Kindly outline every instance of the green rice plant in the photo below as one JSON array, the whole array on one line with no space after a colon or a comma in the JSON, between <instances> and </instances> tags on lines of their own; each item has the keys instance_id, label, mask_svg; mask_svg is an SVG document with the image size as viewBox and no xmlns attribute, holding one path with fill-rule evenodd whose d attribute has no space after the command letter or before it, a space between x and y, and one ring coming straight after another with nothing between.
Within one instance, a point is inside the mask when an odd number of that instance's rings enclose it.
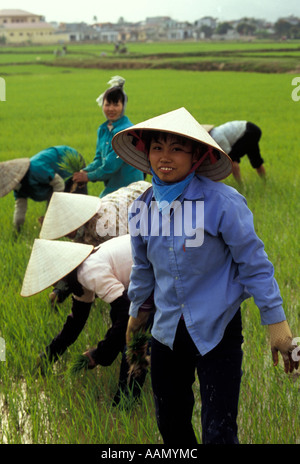
<instances>
[{"instance_id":1,"label":"green rice plant","mask_svg":"<svg viewBox=\"0 0 300 464\"><path fill-rule=\"evenodd\" d=\"M131 376L136 377L141 375L142 371L148 367L149 363L149 356L147 356L147 348L148 342L150 338L150 333L141 329L132 334L128 344L126 354L129 366L129 379Z\"/></svg>"},{"instance_id":2,"label":"green rice plant","mask_svg":"<svg viewBox=\"0 0 300 464\"><path fill-rule=\"evenodd\" d=\"M71 178L75 172L79 172L85 165L84 159L82 158L80 154L76 153L73 153L67 150L66 149L64 156L62 160L58 165L59 168L69 174L69 176L64 180L67 180Z\"/></svg>"},{"instance_id":3,"label":"green rice plant","mask_svg":"<svg viewBox=\"0 0 300 464\"><path fill-rule=\"evenodd\" d=\"M72 362L70 367L68 371L69 375L78 375L82 370L86 370L88 369L89 359L88 357L82 354L78 354Z\"/></svg>"},{"instance_id":4,"label":"green rice plant","mask_svg":"<svg viewBox=\"0 0 300 464\"><path fill-rule=\"evenodd\" d=\"M33 155L47 146L70 145L82 153L88 164L95 156L97 128L105 120L95 101L112 75L120 74L126 78L125 88L129 98L126 112L131 121L135 123L184 105L201 123L219 124L234 119L248 119L262 127L261 149L267 172L266 182L262 182L245 156L241 161L243 184L239 186L231 175L224 181L244 195L253 214L255 227L275 268L275 276L282 293L284 309L294 337L300 336L300 308L299 301L300 261L298 250L300 241L299 218L300 214L299 189L300 103L291 99L291 81L298 73L275 74L142 69L79 69L38 64L14 65L11 57L0 69L5 73L7 97L5 102L0 102L1 136L0 160ZM0 333L6 344L6 361L0 363L0 443L107 444L161 444L161 438L157 428L150 379L150 374L146 379L139 404L129 411L110 406L118 385L121 356L110 366L93 370L87 375L65 375L77 352L82 353L102 339L110 326L109 306L97 299L84 329L76 341L44 376L36 376L33 369L37 356L61 329L70 308L66 300L55 313L49 306L47 290L29 298L21 298L20 291L34 239L39 237L40 227L37 218L45 213L46 204L29 200L25 224L20 234L14 236L12 224L14 197L11 193L0 199L0 221L1 225L0 248L1 270L0 288L1 300ZM282 371L282 360L277 368L273 367L267 331L261 324L259 311L250 298L242 304L244 344L243 372L238 417L239 437L241 444L285 444L300 443L299 374L286 375ZM195 43L187 44L131 44L129 52L140 54L163 53L167 51L186 54L201 51L244 50L260 50L263 44L220 43ZM199 386L195 381L195 404L193 421L199 443L201 443L201 402ZM72 46L81 55L97 52L98 45ZM89 183L89 194L99 195L104 186L101 182ZM264 44L265 49L281 48L282 44ZM296 47L297 43L290 43L288 48ZM17 62L22 60L18 49ZM5 63L5 57L1 54L1 63Z\"/></svg>"}]
</instances>

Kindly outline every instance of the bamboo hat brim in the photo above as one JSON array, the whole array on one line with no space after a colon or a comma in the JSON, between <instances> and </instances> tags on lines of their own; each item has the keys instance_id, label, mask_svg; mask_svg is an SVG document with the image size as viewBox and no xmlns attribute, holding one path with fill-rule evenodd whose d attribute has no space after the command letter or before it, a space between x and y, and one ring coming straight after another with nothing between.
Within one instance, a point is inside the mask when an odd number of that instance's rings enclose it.
<instances>
[{"instance_id":1,"label":"bamboo hat brim","mask_svg":"<svg viewBox=\"0 0 300 464\"><path fill-rule=\"evenodd\" d=\"M199 166L196 172L213 180L218 181L227 177L232 171L232 162L230 158L209 134L205 128L183 107L162 115L158 116L137 124L119 132L112 138L112 146L117 155L129 164L147 174L151 174L150 165L147 154L143 149L139 149L132 143L134 139L134 134L146 131L160 131L182 136L193 140L212 148L214 153L218 153L218 160L212 164L209 157Z\"/></svg>"},{"instance_id":2,"label":"bamboo hat brim","mask_svg":"<svg viewBox=\"0 0 300 464\"><path fill-rule=\"evenodd\" d=\"M210 132L215 126L211 124L202 124L202 127L208 132Z\"/></svg>"},{"instance_id":3,"label":"bamboo hat brim","mask_svg":"<svg viewBox=\"0 0 300 464\"><path fill-rule=\"evenodd\" d=\"M54 192L49 203L43 222L40 234L40 238L50 240L54 240L65 236L76 230L92 218L97 213L100 208L101 202L101 198L89 195L69 193L65 192Z\"/></svg>"},{"instance_id":4,"label":"bamboo hat brim","mask_svg":"<svg viewBox=\"0 0 300 464\"><path fill-rule=\"evenodd\" d=\"M35 239L30 257L25 274L21 291L21 296L26 297L36 294L44 290L58 281L68 274L83 262L90 254L94 248L93 245L88 245L65 241L56 241L40 239Z\"/></svg>"},{"instance_id":5,"label":"bamboo hat brim","mask_svg":"<svg viewBox=\"0 0 300 464\"><path fill-rule=\"evenodd\" d=\"M12 160L5 161L0 163L0 197L4 197L6 195L11 191L18 185L25 175L30 165L30 158L20 158Z\"/></svg>"}]
</instances>

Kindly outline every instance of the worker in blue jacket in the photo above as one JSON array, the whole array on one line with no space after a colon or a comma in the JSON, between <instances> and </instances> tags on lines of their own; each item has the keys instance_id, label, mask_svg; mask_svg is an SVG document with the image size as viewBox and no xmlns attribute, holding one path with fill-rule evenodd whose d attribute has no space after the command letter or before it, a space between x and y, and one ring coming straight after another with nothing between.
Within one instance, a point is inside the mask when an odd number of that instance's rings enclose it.
<instances>
[{"instance_id":1,"label":"worker in blue jacket","mask_svg":"<svg viewBox=\"0 0 300 464\"><path fill-rule=\"evenodd\" d=\"M132 335L142 329L148 316L139 309L149 296L153 294L155 311L151 334L151 378L157 423L164 445L197 445L197 440L192 420L195 401L193 387L197 373L201 398L202 444L239 444L237 418L242 373L243 343L241 303L252 296L259 310L262 325L268 326L273 364L277 366L281 352L286 374L298 368L299 362L293 354L296 345L287 321L278 284L274 276L274 268L254 227L253 216L244 198L234 189L222 182L231 172L232 160L184 107L140 123L116 135L112 143L120 157L152 174L152 186L130 205L128 222L131 239L132 265L128 290L130 305L126 338L128 346ZM251 346L246 344L245 349L251 350Z\"/></svg>"},{"instance_id":2,"label":"worker in blue jacket","mask_svg":"<svg viewBox=\"0 0 300 464\"><path fill-rule=\"evenodd\" d=\"M75 185L72 179L72 173L60 166L64 163L67 156L71 155L79 158L80 164L84 167L85 163L83 157L77 150L68 146L63 145L46 148L30 158L29 168L24 176L14 188L15 206L13 222L18 232L24 223L27 209L27 202L29 198L35 201L50 201L51 196L54 191L74 191L74 193L87 193L86 184Z\"/></svg>"},{"instance_id":3,"label":"worker in blue jacket","mask_svg":"<svg viewBox=\"0 0 300 464\"><path fill-rule=\"evenodd\" d=\"M134 182L144 180L144 174L139 170L131 166L118 157L112 148L111 141L115 134L122 130L132 126L132 124L128 117L124 114L127 101L127 96L123 89L125 80L119 76L115 76L108 82L112 86L98 97L97 101L103 112L107 120L99 126L97 133L97 139L96 154L94 160L81 171L74 174L73 180L77 182L93 182L100 181L104 182L105 187L99 196L102 197Z\"/></svg>"}]
</instances>

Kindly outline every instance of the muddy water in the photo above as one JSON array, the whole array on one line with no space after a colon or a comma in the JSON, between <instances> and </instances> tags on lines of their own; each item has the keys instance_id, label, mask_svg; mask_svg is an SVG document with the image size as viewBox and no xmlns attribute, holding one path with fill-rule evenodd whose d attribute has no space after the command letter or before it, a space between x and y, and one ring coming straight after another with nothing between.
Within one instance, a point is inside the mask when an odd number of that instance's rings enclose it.
<instances>
[{"instance_id":1,"label":"muddy water","mask_svg":"<svg viewBox=\"0 0 300 464\"><path fill-rule=\"evenodd\" d=\"M13 386L10 392L6 395L0 392L0 444L14 444L18 443L25 444L32 444L33 426L32 416L31 418L29 403L33 401L29 398L27 384L23 381L20 381L17 386ZM42 392L39 396L38 404L35 411L39 416L43 424L43 428L49 429L46 408L47 403L47 411L49 407L49 401Z\"/></svg>"}]
</instances>

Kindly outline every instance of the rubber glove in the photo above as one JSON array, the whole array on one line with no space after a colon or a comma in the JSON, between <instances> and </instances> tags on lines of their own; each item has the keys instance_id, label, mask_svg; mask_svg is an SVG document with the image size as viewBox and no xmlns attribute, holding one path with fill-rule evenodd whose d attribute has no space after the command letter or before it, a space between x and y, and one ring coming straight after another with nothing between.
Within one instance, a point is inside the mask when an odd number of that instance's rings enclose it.
<instances>
[{"instance_id":1,"label":"rubber glove","mask_svg":"<svg viewBox=\"0 0 300 464\"><path fill-rule=\"evenodd\" d=\"M134 333L138 332L140 330L144 329L149 317L149 312L145 311L139 311L137 318L130 316L128 322L126 334L126 343L128 347L128 345Z\"/></svg>"},{"instance_id":2,"label":"rubber glove","mask_svg":"<svg viewBox=\"0 0 300 464\"><path fill-rule=\"evenodd\" d=\"M273 324L268 325L270 335L271 343L271 349L274 366L277 366L278 362L278 350L281 354L284 362L284 369L286 373L293 372L294 369L298 369L299 361L293 361L291 353L297 347L292 342L293 339L291 331L288 324L286 320L279 323Z\"/></svg>"}]
</instances>

